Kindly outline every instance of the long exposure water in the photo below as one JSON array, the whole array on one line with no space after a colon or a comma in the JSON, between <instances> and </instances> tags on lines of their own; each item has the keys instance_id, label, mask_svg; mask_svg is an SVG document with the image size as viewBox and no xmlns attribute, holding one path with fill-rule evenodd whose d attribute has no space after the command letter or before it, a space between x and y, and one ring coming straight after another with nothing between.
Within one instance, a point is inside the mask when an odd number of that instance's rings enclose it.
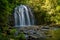
<instances>
[{"instance_id":1,"label":"long exposure water","mask_svg":"<svg viewBox=\"0 0 60 40\"><path fill-rule=\"evenodd\" d=\"M14 13L15 23L15 27L28 26L34 25L34 18L32 12L30 8L24 5L19 5L21 6L17 6L15 9Z\"/></svg>"}]
</instances>

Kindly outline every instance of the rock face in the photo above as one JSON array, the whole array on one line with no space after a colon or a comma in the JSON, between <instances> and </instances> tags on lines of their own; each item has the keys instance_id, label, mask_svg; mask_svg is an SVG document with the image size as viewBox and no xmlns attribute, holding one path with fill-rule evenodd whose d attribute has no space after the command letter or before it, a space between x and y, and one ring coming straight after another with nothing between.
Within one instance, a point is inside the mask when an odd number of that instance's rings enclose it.
<instances>
[{"instance_id":1,"label":"rock face","mask_svg":"<svg viewBox=\"0 0 60 40\"><path fill-rule=\"evenodd\" d=\"M39 39L42 40L39 38L43 38L41 39L46 38L45 32L49 30L49 27L48 26L44 27L40 26L30 26L28 27L22 27L18 29L19 28L16 28L20 31L18 32L23 32L24 33L26 38L29 40L30 39L31 40L35 40Z\"/></svg>"}]
</instances>

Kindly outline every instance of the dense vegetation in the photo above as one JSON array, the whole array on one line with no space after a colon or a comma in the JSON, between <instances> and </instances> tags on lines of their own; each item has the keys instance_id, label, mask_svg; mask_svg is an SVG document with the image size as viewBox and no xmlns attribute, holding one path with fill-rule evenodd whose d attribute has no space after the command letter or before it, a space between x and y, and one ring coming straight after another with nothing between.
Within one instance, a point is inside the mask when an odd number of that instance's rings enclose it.
<instances>
[{"instance_id":1,"label":"dense vegetation","mask_svg":"<svg viewBox=\"0 0 60 40\"><path fill-rule=\"evenodd\" d=\"M60 24L60 17L59 19L60 15L60 11L59 13L60 9L60 1L58 0L0 0L0 19L1 23L0 21L0 26L5 26L9 25L9 20L11 15L12 16L14 8L19 5L21 4L28 5L32 10L35 17L35 20L36 24L53 24L51 23L56 24ZM4 24L3 25L3 23L4 23Z\"/></svg>"},{"instance_id":2,"label":"dense vegetation","mask_svg":"<svg viewBox=\"0 0 60 40\"><path fill-rule=\"evenodd\" d=\"M16 6L21 5L21 4L28 5L32 10L35 17L35 23L40 25L40 24L60 24L60 0L0 0L0 38L1 40L8 40L8 36L11 37L11 36L9 36L9 33L10 35L13 35L13 33L11 32L11 30L13 30L14 31L14 28L12 28L10 31L9 29L11 28L11 24L14 24L12 22L10 22L10 19L13 14L13 11ZM1 38L4 38L4 39L1 39ZM7 32L8 32L8 33ZM11 32L11 33L10 32ZM11 34L12 33L12 34ZM8 36L7 35L8 35Z\"/></svg>"}]
</instances>

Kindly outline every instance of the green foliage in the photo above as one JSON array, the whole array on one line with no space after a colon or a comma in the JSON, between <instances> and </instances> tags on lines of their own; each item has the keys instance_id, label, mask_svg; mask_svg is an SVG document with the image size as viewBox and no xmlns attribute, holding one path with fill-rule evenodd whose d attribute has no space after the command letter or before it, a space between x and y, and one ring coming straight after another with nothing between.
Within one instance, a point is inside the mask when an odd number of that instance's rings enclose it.
<instances>
[{"instance_id":1,"label":"green foliage","mask_svg":"<svg viewBox=\"0 0 60 40\"><path fill-rule=\"evenodd\" d=\"M13 40L11 39L16 40L26 40L25 35L23 33L19 32L19 34L15 35L17 34L15 34L17 30L15 28L9 29L8 30L10 31L6 32L7 30L5 28L3 34L0 30L0 40Z\"/></svg>"},{"instance_id":2,"label":"green foliage","mask_svg":"<svg viewBox=\"0 0 60 40\"><path fill-rule=\"evenodd\" d=\"M59 11L60 11L60 6L59 6L59 3L60 1L59 0L0 0L1 3L0 4L1 6L0 6L0 9L1 11L0 11L0 18L2 19L0 20L1 22L0 22L0 26L7 26L9 24L9 17L12 16L13 13L13 11L15 7L21 4L27 5L30 6L32 9L33 10L33 14L34 14L36 20L35 20L37 24L51 24L54 23L54 24L60 24L60 21L59 20L60 20L59 17L60 17L60 12ZM56 14L58 14L56 15ZM59 16L58 16L59 15ZM59 22L59 23L58 22ZM4 24L3 24L4 23Z\"/></svg>"},{"instance_id":3,"label":"green foliage","mask_svg":"<svg viewBox=\"0 0 60 40\"><path fill-rule=\"evenodd\" d=\"M54 24L52 23L56 24L60 24L60 0L0 0L0 30L1 34L0 35L0 39L3 37L5 39L1 39L4 40L8 40L6 39L5 38L9 38L7 36L9 36L10 37L11 36L15 37L14 36L13 34L14 34L16 30L15 29L11 29L10 31L9 26L10 28L9 19L10 21L9 17L11 17L13 13L14 8L19 5L21 4L28 5L30 8L31 6L31 8L33 11L33 13L35 17L36 24L40 24L38 25L43 24ZM19 38L23 39L24 38L25 40L24 34L19 34L17 38L17 40L19 40ZM60 35L59 37L57 36L56 36L57 34L55 34L55 32L53 32L54 34L55 38L56 37L57 37L57 40L59 39ZM10 36L8 34L4 32L9 31L10 32ZM3 35L2 33L3 31L6 36L5 36L1 36ZM59 33L57 32L58 33L59 36L59 34ZM2 28L2 29L1 30L1 28Z\"/></svg>"},{"instance_id":4,"label":"green foliage","mask_svg":"<svg viewBox=\"0 0 60 40\"><path fill-rule=\"evenodd\" d=\"M59 2L59 0L22 0L21 3L22 4L23 4L27 5L31 7L34 13L33 14L35 15L36 23L39 24L52 24L52 23L56 24L60 24L60 23L57 22L60 22L58 17L60 17L60 16L57 16L60 15L59 13L60 13L59 11L58 13L59 9L59 6L58 8ZM56 15L56 14L57 14L58 15Z\"/></svg>"},{"instance_id":5,"label":"green foliage","mask_svg":"<svg viewBox=\"0 0 60 40\"><path fill-rule=\"evenodd\" d=\"M18 36L16 36L15 40L26 40L25 35L23 33L19 33Z\"/></svg>"},{"instance_id":6,"label":"green foliage","mask_svg":"<svg viewBox=\"0 0 60 40\"><path fill-rule=\"evenodd\" d=\"M8 36L7 35L0 32L0 40L9 40Z\"/></svg>"},{"instance_id":7,"label":"green foliage","mask_svg":"<svg viewBox=\"0 0 60 40\"><path fill-rule=\"evenodd\" d=\"M14 29L10 31L9 39L10 37L10 39L19 40L26 40L26 38L24 34L20 32L19 31L17 35L16 32L17 30Z\"/></svg>"},{"instance_id":8,"label":"green foliage","mask_svg":"<svg viewBox=\"0 0 60 40\"><path fill-rule=\"evenodd\" d=\"M60 29L60 28L57 28L49 31L50 35L51 35L53 36L46 39L50 40L60 40L60 31L59 33Z\"/></svg>"},{"instance_id":9,"label":"green foliage","mask_svg":"<svg viewBox=\"0 0 60 40\"><path fill-rule=\"evenodd\" d=\"M11 36L12 34L13 36L16 31L16 29L11 29L10 32Z\"/></svg>"},{"instance_id":10,"label":"green foliage","mask_svg":"<svg viewBox=\"0 0 60 40\"><path fill-rule=\"evenodd\" d=\"M9 24L9 19L10 21L9 17L11 17L13 13L14 8L18 5L20 5L20 1L23 1L21 0L0 0L0 30L1 28L0 33L1 33L0 36L0 40L10 40L12 38L15 40L14 38L16 37L14 36L15 34L16 29L9 29L10 25ZM20 38L22 39L24 39L23 35L24 37L24 35L19 34L21 35ZM18 34L18 36L19 36L19 35ZM22 38L21 37L22 35Z\"/></svg>"},{"instance_id":11,"label":"green foliage","mask_svg":"<svg viewBox=\"0 0 60 40\"><path fill-rule=\"evenodd\" d=\"M56 11L60 12L58 11L60 11L60 6L56 6Z\"/></svg>"}]
</instances>

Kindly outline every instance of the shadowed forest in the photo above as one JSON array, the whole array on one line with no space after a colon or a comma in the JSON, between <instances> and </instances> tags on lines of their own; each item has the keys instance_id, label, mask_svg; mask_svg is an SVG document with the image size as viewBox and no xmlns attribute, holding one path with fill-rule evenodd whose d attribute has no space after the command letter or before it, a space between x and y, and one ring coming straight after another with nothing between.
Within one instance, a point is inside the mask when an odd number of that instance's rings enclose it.
<instances>
[{"instance_id":1,"label":"shadowed forest","mask_svg":"<svg viewBox=\"0 0 60 40\"><path fill-rule=\"evenodd\" d=\"M53 27L54 28L58 28L55 30L56 29L50 30L47 32L44 33L47 35L52 35L52 37L50 36L43 39L41 38L38 40L60 40L60 0L0 0L0 40L26 40L25 35L23 32L19 32L17 36L15 34L17 30L16 29L14 26L14 18L13 14L14 12L14 8L20 5L25 5L31 8L33 15L34 13L35 26L39 26L40 28L40 24L42 26L46 26L47 25L52 28ZM32 39L31 38L31 40L32 40Z\"/></svg>"}]
</instances>

